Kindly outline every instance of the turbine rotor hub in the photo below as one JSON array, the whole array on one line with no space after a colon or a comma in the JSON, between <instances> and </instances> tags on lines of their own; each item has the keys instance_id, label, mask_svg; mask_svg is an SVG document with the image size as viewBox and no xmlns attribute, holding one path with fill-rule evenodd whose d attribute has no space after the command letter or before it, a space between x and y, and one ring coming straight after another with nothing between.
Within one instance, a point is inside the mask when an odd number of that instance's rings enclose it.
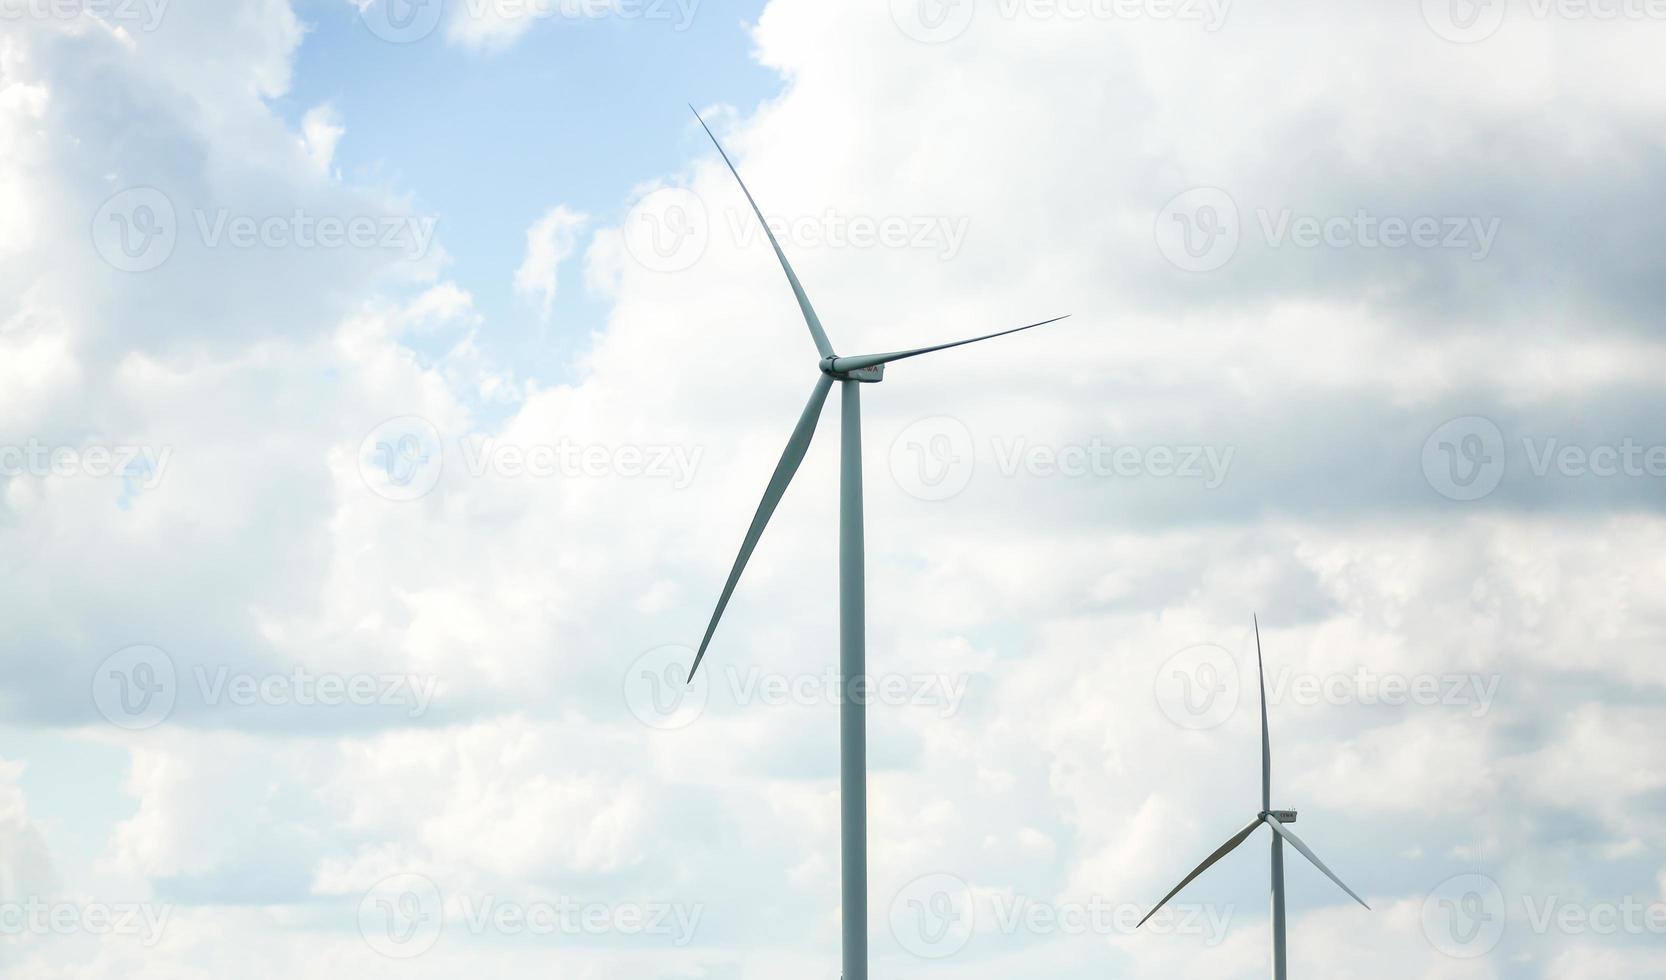
<instances>
[{"instance_id":1,"label":"turbine rotor hub","mask_svg":"<svg viewBox=\"0 0 1666 980\"><path fill-rule=\"evenodd\" d=\"M831 355L823 358L818 364L821 372L837 380L844 381L854 381L862 383L877 383L883 380L885 364L881 364L872 366L842 371L837 368L838 357Z\"/></svg>"}]
</instances>

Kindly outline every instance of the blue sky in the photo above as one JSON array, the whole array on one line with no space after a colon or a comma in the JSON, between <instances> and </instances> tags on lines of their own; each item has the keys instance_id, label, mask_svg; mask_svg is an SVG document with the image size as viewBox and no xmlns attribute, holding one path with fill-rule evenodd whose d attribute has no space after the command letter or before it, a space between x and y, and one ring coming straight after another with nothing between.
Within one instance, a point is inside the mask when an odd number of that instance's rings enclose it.
<instances>
[{"instance_id":1,"label":"blue sky","mask_svg":"<svg viewBox=\"0 0 1666 980\"><path fill-rule=\"evenodd\" d=\"M1277 806L1300 810L1299 832L1375 909L1370 913L1291 859L1293 973L1378 980L1589 980L1666 974L1666 925L1593 930L1588 918L1636 907L1666 919L1666 595L1664 293L1652 278L1666 205L1665 18L1633 4L1611 22L1576 4L1129 0L798 0L700 5L685 31L616 0L582 18L517 18L518 0L449 0L421 41L392 44L361 24L358 0L171 0L149 26L0 3L0 554L0 665L0 928L37 906L78 917L114 907L165 915L157 934L24 923L0 940L0 973L32 980L545 977L585 980L835 980L839 939L836 657L837 422L832 408L736 592L695 686L680 678L817 368L795 301L740 194L685 105L707 106L841 352L914 348L1073 313L1045 329L899 363L862 392L870 665L888 697L869 714L874 975L954 980L1159 980L1267 975L1266 845L1260 838L1182 894L1195 924L1134 931L1129 921L1250 816L1259 802L1251 615L1267 643ZM530 914L577 902L602 924L533 936L480 912L487 900ZM437 246L424 254L316 234L355 220L407 235L432 216ZM639 218L696 217L664 250ZM630 916L683 913L683 930L633 931ZM1062 931L1055 924L1091 906L1117 917Z\"/></svg>"},{"instance_id":2,"label":"blue sky","mask_svg":"<svg viewBox=\"0 0 1666 980\"><path fill-rule=\"evenodd\" d=\"M585 291L581 263L564 266L549 326L513 294L511 274L524 251L526 228L546 209L561 204L592 216L598 225L621 221L638 184L675 172L701 149L687 106L729 105L746 110L781 92L781 79L753 59L750 26L764 4L759 0L703 8L681 29L673 22L620 18L542 22L508 50L485 52L448 44L440 29L411 44L385 43L372 36L352 7L337 0L309 0L296 10L312 26L295 57L295 85L275 106L296 127L307 110L323 102L335 106L349 127L335 158L345 175L412 194L414 211L438 216L441 237L454 263L448 274L472 294L488 324L481 343L531 377L547 382L570 380L574 349L603 326L608 309Z\"/></svg>"}]
</instances>

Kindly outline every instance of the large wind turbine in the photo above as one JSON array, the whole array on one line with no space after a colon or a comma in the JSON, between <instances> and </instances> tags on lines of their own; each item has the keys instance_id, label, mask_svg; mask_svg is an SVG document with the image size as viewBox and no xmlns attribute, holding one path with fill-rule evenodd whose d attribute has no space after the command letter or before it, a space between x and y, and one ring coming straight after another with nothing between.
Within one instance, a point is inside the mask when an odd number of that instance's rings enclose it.
<instances>
[{"instance_id":1,"label":"large wind turbine","mask_svg":"<svg viewBox=\"0 0 1666 980\"><path fill-rule=\"evenodd\" d=\"M752 520L702 640L688 678L692 681L739 579L760 538L806 454L833 382L840 382L842 398L840 505L840 733L843 980L868 980L867 931L868 924L866 831L865 694L857 685L865 675L864 542L859 385L882 381L885 364L1057 322L1061 317L976 338L905 351L847 357L836 355L800 282L752 195L710 128L690 106L735 177L770 241L799 305L820 358L820 375Z\"/></svg>"},{"instance_id":2,"label":"large wind turbine","mask_svg":"<svg viewBox=\"0 0 1666 980\"><path fill-rule=\"evenodd\" d=\"M1276 811L1271 809L1271 775L1270 746L1265 683L1257 616L1255 632L1260 692L1262 743L1262 788L1261 811L1251 823L1218 849L1188 875L1141 920L1140 927L1188 884L1242 844L1264 823L1274 831L1271 844L1271 900L1273 980L1287 980L1285 888L1283 846L1286 841L1357 902L1369 910L1369 905L1335 875L1288 826L1297 820L1297 811Z\"/></svg>"}]
</instances>

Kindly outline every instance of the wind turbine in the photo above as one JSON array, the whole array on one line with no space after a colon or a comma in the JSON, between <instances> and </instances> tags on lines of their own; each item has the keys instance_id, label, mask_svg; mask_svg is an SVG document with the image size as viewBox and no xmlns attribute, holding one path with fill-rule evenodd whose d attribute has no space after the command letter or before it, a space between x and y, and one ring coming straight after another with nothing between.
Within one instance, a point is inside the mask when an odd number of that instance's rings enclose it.
<instances>
[{"instance_id":1,"label":"wind turbine","mask_svg":"<svg viewBox=\"0 0 1666 980\"><path fill-rule=\"evenodd\" d=\"M1062 317L975 338L905 351L847 357L837 356L799 280L744 181L703 118L690 106L735 178L767 235L795 296L820 357L820 375L764 493L718 601L688 676L691 683L740 577L770 519L806 455L826 399L835 380L841 385L840 570L839 580L842 951L844 980L868 980L867 931L866 771L865 688L865 612L863 502L861 457L860 384L881 382L886 364L1058 322Z\"/></svg>"},{"instance_id":2,"label":"wind turbine","mask_svg":"<svg viewBox=\"0 0 1666 980\"><path fill-rule=\"evenodd\" d=\"M1286 841L1358 903L1369 910L1369 905L1335 875L1288 826L1297 820L1297 811L1271 810L1271 766L1266 694L1258 621L1256 616L1255 631L1260 692L1262 740L1262 790L1261 811L1252 822L1212 854L1173 889L1139 922L1140 927L1188 884L1242 844L1264 823L1274 831L1271 844L1271 871L1272 887L1271 904L1273 980L1287 980L1285 886L1283 846Z\"/></svg>"}]
</instances>

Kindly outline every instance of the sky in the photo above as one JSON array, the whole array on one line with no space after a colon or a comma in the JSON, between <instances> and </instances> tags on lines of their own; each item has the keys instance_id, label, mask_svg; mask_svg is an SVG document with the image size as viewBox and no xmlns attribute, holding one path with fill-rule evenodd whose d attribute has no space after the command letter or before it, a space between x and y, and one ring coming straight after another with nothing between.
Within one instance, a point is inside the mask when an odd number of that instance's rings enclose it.
<instances>
[{"instance_id":1,"label":"sky","mask_svg":"<svg viewBox=\"0 0 1666 980\"><path fill-rule=\"evenodd\" d=\"M839 976L836 413L832 408L748 569L694 685L681 683L746 526L816 377L817 356L780 266L689 105L701 111L746 177L840 354L906 349L1071 315L1036 331L900 363L864 390L872 976L953 980L1267 976L1270 938L1265 830L1136 930L1152 903L1260 811L1254 617L1266 660L1275 806L1370 911L1288 852L1291 970L1296 976L1455 980L1644 977L1666 973L1666 597L1666 430L1662 427L1666 9L1648 0L1421 0L1417 3L1163 0L0 0L0 811L0 973L19 978L520 978L750 980Z\"/></svg>"}]
</instances>

